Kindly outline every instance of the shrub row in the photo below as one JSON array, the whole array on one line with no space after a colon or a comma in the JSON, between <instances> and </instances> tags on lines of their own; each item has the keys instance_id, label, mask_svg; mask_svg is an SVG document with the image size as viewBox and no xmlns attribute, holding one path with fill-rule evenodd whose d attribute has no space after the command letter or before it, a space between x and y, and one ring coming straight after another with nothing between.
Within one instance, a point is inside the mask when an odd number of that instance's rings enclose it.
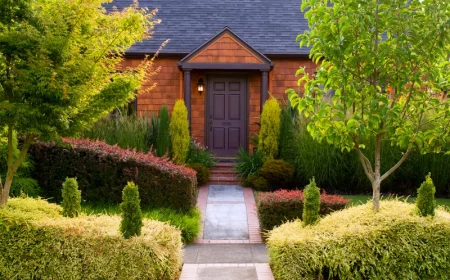
<instances>
[{"instance_id":1,"label":"shrub row","mask_svg":"<svg viewBox=\"0 0 450 280\"><path fill-rule=\"evenodd\" d=\"M408 279L448 279L450 268L450 213L437 209L435 218L427 217L421 217L415 214L414 205L398 201L382 201L380 210L377 214L372 209L372 203L350 208L331 214L324 218L315 226L304 226L298 221L287 223L273 230L268 238L269 254L275 279L381 279L385 280Z\"/></svg>"},{"instance_id":2,"label":"shrub row","mask_svg":"<svg viewBox=\"0 0 450 280\"><path fill-rule=\"evenodd\" d=\"M86 216L82 215L76 218L65 218L60 215L61 207L44 201L28 198L20 199L10 199L7 207L0 210L0 250L2 254L0 261L0 279L160 279L176 279L182 264L181 235L179 230L162 222L144 220L144 225L141 236L132 238L128 240L122 238L118 230L120 222L120 216Z\"/></svg>"},{"instance_id":3,"label":"shrub row","mask_svg":"<svg viewBox=\"0 0 450 280\"><path fill-rule=\"evenodd\" d=\"M38 143L30 148L30 154L36 163L33 176L37 179L43 191L43 195L55 201L61 201L61 186L66 177L76 177L82 194L83 199L90 201L107 201L117 203L121 202L122 190L129 180L135 182L140 187L140 196L143 206L158 207L170 207L174 209L186 211L195 206L196 200L196 177L194 171L183 166L178 166L170 162L165 158L158 158L150 153L146 154L109 145L102 142L83 139L78 140L64 139L64 145L58 145L54 143Z\"/></svg>"},{"instance_id":4,"label":"shrub row","mask_svg":"<svg viewBox=\"0 0 450 280\"><path fill-rule=\"evenodd\" d=\"M262 229L269 230L284 223L284 222L302 218L304 196L303 191L299 190L278 190L280 191L260 193L257 196L257 208L259 219ZM324 192L321 194L320 215L323 216L335 211L343 209L348 205L350 201L338 195L329 195Z\"/></svg>"}]
</instances>

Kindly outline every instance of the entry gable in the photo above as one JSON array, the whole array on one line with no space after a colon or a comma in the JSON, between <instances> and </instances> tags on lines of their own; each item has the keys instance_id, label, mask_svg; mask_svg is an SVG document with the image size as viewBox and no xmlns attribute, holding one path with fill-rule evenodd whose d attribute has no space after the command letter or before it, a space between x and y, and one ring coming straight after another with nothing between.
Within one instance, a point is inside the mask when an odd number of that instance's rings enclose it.
<instances>
[{"instance_id":1,"label":"entry gable","mask_svg":"<svg viewBox=\"0 0 450 280\"><path fill-rule=\"evenodd\" d=\"M211 64L241 64L239 65L245 64L249 66L251 65L255 67L259 66L266 68L271 66L271 61L265 56L244 41L227 27L224 28L224 29L204 44L181 60L180 62L180 66L185 66L190 65L190 66Z\"/></svg>"}]
</instances>

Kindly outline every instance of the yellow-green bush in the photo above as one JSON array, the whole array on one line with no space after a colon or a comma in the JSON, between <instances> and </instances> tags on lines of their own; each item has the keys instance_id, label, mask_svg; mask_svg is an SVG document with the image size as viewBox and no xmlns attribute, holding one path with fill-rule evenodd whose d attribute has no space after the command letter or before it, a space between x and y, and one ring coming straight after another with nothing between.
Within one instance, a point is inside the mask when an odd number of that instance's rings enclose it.
<instances>
[{"instance_id":1,"label":"yellow-green bush","mask_svg":"<svg viewBox=\"0 0 450 280\"><path fill-rule=\"evenodd\" d=\"M280 128L280 120L281 108L277 101L277 100L271 98L265 102L261 116L260 122L261 126L259 134L258 146L258 150L262 153L265 160L276 158L278 155L279 146Z\"/></svg>"},{"instance_id":2,"label":"yellow-green bush","mask_svg":"<svg viewBox=\"0 0 450 280\"><path fill-rule=\"evenodd\" d=\"M268 240L270 258L274 274L276 279L381 279L385 280L392 279L449 279L450 271L450 213L443 210L437 210L435 217L421 217L415 214L415 205L393 200L381 202L380 212L376 213L372 211L372 202L332 213L324 218L316 225L304 227L300 221L286 223L270 232Z\"/></svg>"},{"instance_id":3,"label":"yellow-green bush","mask_svg":"<svg viewBox=\"0 0 450 280\"><path fill-rule=\"evenodd\" d=\"M188 152L190 143L189 129L188 116L188 112L183 100L177 100L174 107L170 124L170 129L172 144L172 153L173 161L178 164L182 164L186 162Z\"/></svg>"},{"instance_id":4,"label":"yellow-green bush","mask_svg":"<svg viewBox=\"0 0 450 280\"><path fill-rule=\"evenodd\" d=\"M122 238L118 230L120 222L120 216L89 216L81 215L76 218L66 218L60 215L62 210L59 206L40 200L28 198L12 198L5 209L0 209L0 249L2 253L0 259L0 279L173 279L177 279L182 262L181 257L181 235L179 230L164 223L145 219L141 236L128 239Z\"/></svg>"}]
</instances>

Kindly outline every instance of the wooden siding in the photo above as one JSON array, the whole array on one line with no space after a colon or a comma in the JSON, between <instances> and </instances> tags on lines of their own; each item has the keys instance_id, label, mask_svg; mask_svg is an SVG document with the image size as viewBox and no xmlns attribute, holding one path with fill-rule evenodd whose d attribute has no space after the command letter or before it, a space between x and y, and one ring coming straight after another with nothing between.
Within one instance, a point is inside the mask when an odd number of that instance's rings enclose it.
<instances>
[{"instance_id":1,"label":"wooden siding","mask_svg":"<svg viewBox=\"0 0 450 280\"><path fill-rule=\"evenodd\" d=\"M248 78L249 86L249 133L248 131L249 138L258 134L259 130L260 115L260 111L261 81L261 72L254 72L249 74ZM251 151L254 147L250 138L248 142L249 144L249 150Z\"/></svg>"},{"instance_id":2,"label":"wooden siding","mask_svg":"<svg viewBox=\"0 0 450 280\"><path fill-rule=\"evenodd\" d=\"M263 63L262 61L246 48L229 35L225 34L219 38L205 49L189 60L189 62L198 63Z\"/></svg>"},{"instance_id":3,"label":"wooden siding","mask_svg":"<svg viewBox=\"0 0 450 280\"><path fill-rule=\"evenodd\" d=\"M285 92L287 89L292 88L297 92L303 93L303 87L298 85L298 79L301 78L295 76L297 70L301 67L306 67L306 71L311 75L316 71L316 65L311 60L307 59L272 59L275 64L274 69L270 72L269 81L269 90L273 96L275 96L278 100L287 99Z\"/></svg>"},{"instance_id":4,"label":"wooden siding","mask_svg":"<svg viewBox=\"0 0 450 280\"><path fill-rule=\"evenodd\" d=\"M192 106L191 115L191 133L192 137L205 146L206 137L205 132L205 95L206 97L208 87L206 86L207 81L205 73L202 71L197 71L195 70L191 72L191 108ZM198 81L201 77L205 84L203 93L201 95L198 93L197 86Z\"/></svg>"}]
</instances>

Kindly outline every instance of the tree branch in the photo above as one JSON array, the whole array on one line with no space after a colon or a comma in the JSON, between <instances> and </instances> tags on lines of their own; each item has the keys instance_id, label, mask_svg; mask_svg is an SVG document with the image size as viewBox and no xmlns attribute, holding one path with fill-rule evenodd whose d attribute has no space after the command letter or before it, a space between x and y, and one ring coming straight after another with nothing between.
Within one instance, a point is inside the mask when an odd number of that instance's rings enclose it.
<instances>
[{"instance_id":1,"label":"tree branch","mask_svg":"<svg viewBox=\"0 0 450 280\"><path fill-rule=\"evenodd\" d=\"M407 158L411 153L413 150L411 149L409 150L407 150L406 153L404 153L401 159L390 169L384 174L381 177L381 181L383 181L385 179L395 171Z\"/></svg>"}]
</instances>

